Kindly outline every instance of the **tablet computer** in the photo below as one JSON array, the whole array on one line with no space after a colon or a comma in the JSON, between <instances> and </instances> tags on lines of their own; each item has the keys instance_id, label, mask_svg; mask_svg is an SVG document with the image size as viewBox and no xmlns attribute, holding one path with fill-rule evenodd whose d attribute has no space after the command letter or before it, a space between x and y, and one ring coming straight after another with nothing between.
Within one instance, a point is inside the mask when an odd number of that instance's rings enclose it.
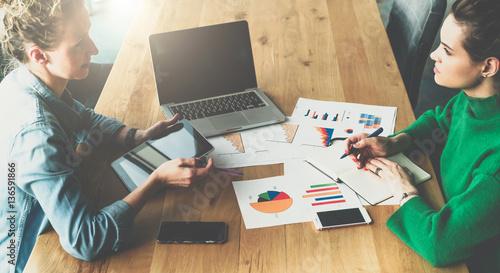
<instances>
[{"instance_id":1,"label":"tablet computer","mask_svg":"<svg viewBox=\"0 0 500 273\"><path fill-rule=\"evenodd\" d=\"M213 150L213 146L186 120L181 120L171 126L160 135L138 146L113 162L110 165L131 192L135 189L157 168L166 161L178 158L202 158Z\"/></svg>"}]
</instances>

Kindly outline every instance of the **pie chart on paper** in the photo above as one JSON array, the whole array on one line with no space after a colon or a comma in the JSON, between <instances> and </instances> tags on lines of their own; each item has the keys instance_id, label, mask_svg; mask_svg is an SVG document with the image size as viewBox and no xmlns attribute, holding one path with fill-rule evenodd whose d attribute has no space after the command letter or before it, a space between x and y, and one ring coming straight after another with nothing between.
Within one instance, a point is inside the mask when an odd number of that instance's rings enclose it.
<instances>
[{"instance_id":1,"label":"pie chart on paper","mask_svg":"<svg viewBox=\"0 0 500 273\"><path fill-rule=\"evenodd\" d=\"M291 207L293 201L287 193L280 191L268 191L258 195L259 197L258 201L254 203L249 204L256 210L260 212L267 213L279 213L284 211Z\"/></svg>"}]
</instances>

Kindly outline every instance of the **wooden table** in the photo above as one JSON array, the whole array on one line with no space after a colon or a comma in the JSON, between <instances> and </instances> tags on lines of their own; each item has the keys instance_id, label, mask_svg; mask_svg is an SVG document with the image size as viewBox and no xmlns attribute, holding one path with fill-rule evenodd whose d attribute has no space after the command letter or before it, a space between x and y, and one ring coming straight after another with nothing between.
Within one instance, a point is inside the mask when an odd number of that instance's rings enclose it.
<instances>
[{"instance_id":1,"label":"wooden table","mask_svg":"<svg viewBox=\"0 0 500 273\"><path fill-rule=\"evenodd\" d=\"M159 108L147 40L149 34L240 20L249 22L258 83L284 113L290 116L299 97L323 100L354 102L398 107L396 130L401 130L414 121L414 116L379 14L375 0L270 0L254 1L232 0L142 0L136 15L96 108L97 112L116 118L133 127L146 128L164 118ZM53 231L40 236L27 267L27 272L460 272L468 272L464 264L440 268L433 267L396 237L385 225L387 219L399 206L376 206L367 208L374 222L373 225L317 232L311 223L306 223L249 230L245 228L231 183L217 178L211 178L195 188L169 190L158 193L144 208L136 218L129 248L113 255L93 262L86 262L73 258L60 247L57 234ZM128 192L108 164L125 152L116 148L98 151L82 164L82 186L91 206L100 208L124 197ZM229 224L229 241L223 245L164 245L156 243L156 235L160 221L185 219L207 221L223 221ZM243 168L244 180L283 175L283 165L275 165ZM436 179L418 186L424 196L436 209L443 205L443 200ZM427 158L422 167L435 176ZM213 198L207 185L218 190L219 194Z\"/></svg>"}]
</instances>

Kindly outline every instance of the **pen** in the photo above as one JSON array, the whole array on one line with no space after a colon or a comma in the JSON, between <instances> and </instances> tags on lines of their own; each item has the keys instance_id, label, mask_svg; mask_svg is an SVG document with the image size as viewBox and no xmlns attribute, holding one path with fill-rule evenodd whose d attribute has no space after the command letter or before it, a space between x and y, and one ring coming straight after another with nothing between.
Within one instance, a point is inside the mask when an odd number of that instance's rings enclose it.
<instances>
[{"instance_id":1,"label":"pen","mask_svg":"<svg viewBox=\"0 0 500 273\"><path fill-rule=\"evenodd\" d=\"M367 138L379 136L378 135L383 132L383 128L381 127L379 128L367 137ZM353 150L358 150L354 147L352 147L347 155L345 152L340 158L341 159L345 158L346 157L350 154L351 154Z\"/></svg>"},{"instance_id":2,"label":"pen","mask_svg":"<svg viewBox=\"0 0 500 273\"><path fill-rule=\"evenodd\" d=\"M214 171L227 173L235 176L243 176L244 174L240 172L235 171L227 169L215 167L214 166L212 170Z\"/></svg>"}]
</instances>

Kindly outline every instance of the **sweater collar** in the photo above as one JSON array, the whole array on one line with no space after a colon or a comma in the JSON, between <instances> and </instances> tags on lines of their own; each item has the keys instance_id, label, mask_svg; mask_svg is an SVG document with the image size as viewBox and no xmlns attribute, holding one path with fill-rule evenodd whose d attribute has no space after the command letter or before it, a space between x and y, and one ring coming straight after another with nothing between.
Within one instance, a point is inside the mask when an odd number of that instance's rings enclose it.
<instances>
[{"instance_id":1,"label":"sweater collar","mask_svg":"<svg viewBox=\"0 0 500 273\"><path fill-rule=\"evenodd\" d=\"M467 99L469 103L469 110L471 114L475 118L481 120L486 120L500 117L500 93L486 98L476 98L467 96L464 92L464 94Z\"/></svg>"}]
</instances>

